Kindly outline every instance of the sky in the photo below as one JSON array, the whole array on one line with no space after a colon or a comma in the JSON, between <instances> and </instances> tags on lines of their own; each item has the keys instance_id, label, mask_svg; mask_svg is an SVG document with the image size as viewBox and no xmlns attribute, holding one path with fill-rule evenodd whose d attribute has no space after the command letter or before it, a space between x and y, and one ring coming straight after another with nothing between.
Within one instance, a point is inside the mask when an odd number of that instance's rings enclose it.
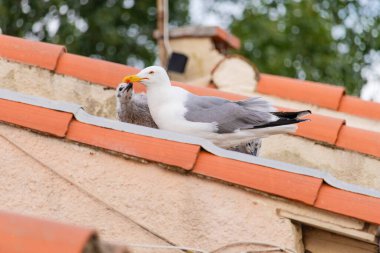
<instances>
[{"instance_id":1,"label":"sky","mask_svg":"<svg viewBox=\"0 0 380 253\"><path fill-rule=\"evenodd\" d=\"M363 78L367 80L367 82L363 87L361 91L361 98L365 100L371 100L375 101L380 102L380 51L378 51L372 50L368 56L369 58L372 63L369 67L364 67L361 72Z\"/></svg>"},{"instance_id":2,"label":"sky","mask_svg":"<svg viewBox=\"0 0 380 253\"><path fill-rule=\"evenodd\" d=\"M223 3L213 4L213 1L195 0L190 0L190 16L192 24L203 25L219 26L225 29L227 29L232 20L232 17L241 17L244 9L244 5L240 4ZM207 11L208 7L212 7L213 8L220 13L223 13L225 16L222 20L219 15Z\"/></svg>"}]
</instances>

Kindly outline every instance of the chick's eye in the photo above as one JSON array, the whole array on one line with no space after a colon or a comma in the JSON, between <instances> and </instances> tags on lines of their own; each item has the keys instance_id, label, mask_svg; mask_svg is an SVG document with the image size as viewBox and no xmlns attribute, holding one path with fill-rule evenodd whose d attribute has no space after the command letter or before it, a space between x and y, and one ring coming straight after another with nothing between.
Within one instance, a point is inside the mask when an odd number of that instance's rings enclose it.
<instances>
[{"instance_id":1,"label":"chick's eye","mask_svg":"<svg viewBox=\"0 0 380 253\"><path fill-rule=\"evenodd\" d=\"M154 71L150 71L149 74L154 74Z\"/></svg>"}]
</instances>

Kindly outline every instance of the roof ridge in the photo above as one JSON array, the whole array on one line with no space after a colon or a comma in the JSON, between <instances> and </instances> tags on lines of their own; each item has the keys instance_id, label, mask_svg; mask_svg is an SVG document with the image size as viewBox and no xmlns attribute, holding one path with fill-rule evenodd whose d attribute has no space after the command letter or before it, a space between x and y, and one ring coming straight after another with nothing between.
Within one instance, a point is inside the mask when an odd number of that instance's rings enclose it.
<instances>
[{"instance_id":1,"label":"roof ridge","mask_svg":"<svg viewBox=\"0 0 380 253\"><path fill-rule=\"evenodd\" d=\"M5 35L0 33L0 57L2 57L13 60L18 62L25 63L33 65L53 71L55 71L57 67L59 60L66 52L65 46L49 43L37 41L29 40L13 36Z\"/></svg>"},{"instance_id":2,"label":"roof ridge","mask_svg":"<svg viewBox=\"0 0 380 253\"><path fill-rule=\"evenodd\" d=\"M67 53L65 46L25 39L7 35L0 35L0 57L19 62L33 65L53 71L58 74L69 75L84 80L115 88L124 75L137 73L138 69L128 66L108 61ZM257 86L257 91L261 93L311 104L337 111L375 120L380 120L380 103L364 100L358 97L346 95L344 87L323 83L267 74L261 74L261 79Z\"/></svg>"},{"instance_id":3,"label":"roof ridge","mask_svg":"<svg viewBox=\"0 0 380 253\"><path fill-rule=\"evenodd\" d=\"M64 102L58 102L43 98L11 91L4 89L0 89L0 99L12 101L31 105L54 110L73 114L73 117L78 121L89 125L145 136L171 141L200 146L209 152L217 156L238 161L262 166L279 170L322 179L327 183L332 186L340 189L373 197L380 198L380 192L373 189L360 186L344 182L323 171L287 163L259 157L255 157L248 155L227 150L217 147L209 141L201 138L181 134L172 132L145 127L95 116L88 113L80 106L75 104Z\"/></svg>"},{"instance_id":4,"label":"roof ridge","mask_svg":"<svg viewBox=\"0 0 380 253\"><path fill-rule=\"evenodd\" d=\"M326 108L332 110L358 116L376 120L380 120L380 103L371 101L367 101L355 96L347 95L344 87L330 84L307 80L302 80L294 78L262 73L256 89L257 92L268 95L316 105L322 108Z\"/></svg>"}]
</instances>

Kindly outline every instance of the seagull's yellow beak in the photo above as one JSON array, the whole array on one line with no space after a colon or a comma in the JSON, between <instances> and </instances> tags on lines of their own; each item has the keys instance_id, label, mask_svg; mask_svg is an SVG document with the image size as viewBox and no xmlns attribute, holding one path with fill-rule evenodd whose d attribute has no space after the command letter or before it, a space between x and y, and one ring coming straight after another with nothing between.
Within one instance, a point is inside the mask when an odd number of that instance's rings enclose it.
<instances>
[{"instance_id":1,"label":"seagull's yellow beak","mask_svg":"<svg viewBox=\"0 0 380 253\"><path fill-rule=\"evenodd\" d=\"M131 75L129 76L125 76L122 81L124 83L131 83L140 81L146 78L141 78L136 75Z\"/></svg>"}]
</instances>

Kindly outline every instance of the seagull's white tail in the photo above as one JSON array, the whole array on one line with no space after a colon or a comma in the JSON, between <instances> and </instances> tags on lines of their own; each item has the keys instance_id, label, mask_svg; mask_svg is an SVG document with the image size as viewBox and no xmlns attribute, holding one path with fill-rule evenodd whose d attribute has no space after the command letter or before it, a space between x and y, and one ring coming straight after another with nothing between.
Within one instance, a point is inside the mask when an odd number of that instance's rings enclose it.
<instances>
[{"instance_id":1,"label":"seagull's white tail","mask_svg":"<svg viewBox=\"0 0 380 253\"><path fill-rule=\"evenodd\" d=\"M216 145L224 148L228 148L239 145L242 143L250 141L259 138L264 138L272 135L288 133L294 133L297 129L297 124L292 124L290 125L284 125L272 127L244 130L233 133L225 134L220 134L216 136L213 142Z\"/></svg>"}]
</instances>

